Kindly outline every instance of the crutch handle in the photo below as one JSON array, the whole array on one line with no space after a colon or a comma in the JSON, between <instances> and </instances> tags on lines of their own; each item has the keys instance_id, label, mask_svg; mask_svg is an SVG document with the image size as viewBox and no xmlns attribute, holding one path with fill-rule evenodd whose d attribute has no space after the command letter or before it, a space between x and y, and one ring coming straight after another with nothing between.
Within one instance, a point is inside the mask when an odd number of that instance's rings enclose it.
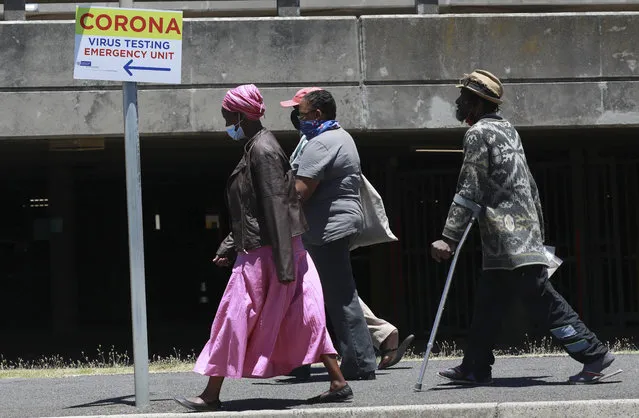
<instances>
[{"instance_id":1,"label":"crutch handle","mask_svg":"<svg viewBox=\"0 0 639 418\"><path fill-rule=\"evenodd\" d=\"M477 203L458 194L454 194L453 202L460 206L464 207L472 212L472 217L477 218L482 209L481 205L477 204Z\"/></svg>"}]
</instances>

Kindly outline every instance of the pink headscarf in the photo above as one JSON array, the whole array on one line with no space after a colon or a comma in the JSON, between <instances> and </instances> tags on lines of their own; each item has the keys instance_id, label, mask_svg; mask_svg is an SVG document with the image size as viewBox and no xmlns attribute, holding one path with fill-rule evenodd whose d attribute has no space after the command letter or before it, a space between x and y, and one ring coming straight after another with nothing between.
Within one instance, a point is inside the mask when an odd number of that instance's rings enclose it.
<instances>
[{"instance_id":1,"label":"pink headscarf","mask_svg":"<svg viewBox=\"0 0 639 418\"><path fill-rule=\"evenodd\" d=\"M224 97L222 107L228 111L233 112L239 112L245 114L248 119L253 120L258 120L265 114L265 108L262 95L258 89L254 84L247 84L245 85L241 85L228 91Z\"/></svg>"}]
</instances>

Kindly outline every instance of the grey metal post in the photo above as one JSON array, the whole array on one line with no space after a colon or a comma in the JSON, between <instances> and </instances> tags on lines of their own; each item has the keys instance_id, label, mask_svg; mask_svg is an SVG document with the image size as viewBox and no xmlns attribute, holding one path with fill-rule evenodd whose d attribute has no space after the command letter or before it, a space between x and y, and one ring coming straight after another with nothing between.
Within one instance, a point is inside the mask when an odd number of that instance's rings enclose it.
<instances>
[{"instance_id":1,"label":"grey metal post","mask_svg":"<svg viewBox=\"0 0 639 418\"><path fill-rule=\"evenodd\" d=\"M140 408L149 405L149 391L148 374L149 370L148 353L145 278L143 227L141 188L140 146L139 141L138 118L137 87L136 82L123 82L123 93L125 144L125 155L129 246L131 300L132 318L135 397L136 407ZM133 0L119 0L119 7L133 8Z\"/></svg>"},{"instance_id":2,"label":"grey metal post","mask_svg":"<svg viewBox=\"0 0 639 418\"><path fill-rule=\"evenodd\" d=\"M26 19L25 10L25 0L4 0L4 20L9 21L18 21Z\"/></svg>"},{"instance_id":3,"label":"grey metal post","mask_svg":"<svg viewBox=\"0 0 639 418\"><path fill-rule=\"evenodd\" d=\"M415 0L416 12L418 14L438 14L438 0Z\"/></svg>"},{"instance_id":4,"label":"grey metal post","mask_svg":"<svg viewBox=\"0 0 639 418\"><path fill-rule=\"evenodd\" d=\"M300 16L300 0L277 0L277 4L278 16L288 16L286 17L295 16Z\"/></svg>"}]
</instances>

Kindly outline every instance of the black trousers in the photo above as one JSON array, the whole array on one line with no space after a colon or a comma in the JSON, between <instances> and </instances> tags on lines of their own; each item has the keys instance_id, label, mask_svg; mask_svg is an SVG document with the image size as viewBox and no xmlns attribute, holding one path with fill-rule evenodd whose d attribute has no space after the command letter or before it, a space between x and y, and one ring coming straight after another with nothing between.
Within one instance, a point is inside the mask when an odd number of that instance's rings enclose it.
<instances>
[{"instance_id":1,"label":"black trousers","mask_svg":"<svg viewBox=\"0 0 639 418\"><path fill-rule=\"evenodd\" d=\"M573 359L585 364L591 363L602 357L608 350L586 326L573 309L553 287L549 280L546 267L541 265L530 265L511 270L486 270L479 281L475 296L474 314L469 335L468 347L465 351L461 370L467 373L473 372L477 378L482 378L491 373L491 368L495 360L492 352L501 327L502 318L507 314L511 304L515 300L522 301L528 314L545 327L554 340L558 342Z\"/></svg>"}]
</instances>

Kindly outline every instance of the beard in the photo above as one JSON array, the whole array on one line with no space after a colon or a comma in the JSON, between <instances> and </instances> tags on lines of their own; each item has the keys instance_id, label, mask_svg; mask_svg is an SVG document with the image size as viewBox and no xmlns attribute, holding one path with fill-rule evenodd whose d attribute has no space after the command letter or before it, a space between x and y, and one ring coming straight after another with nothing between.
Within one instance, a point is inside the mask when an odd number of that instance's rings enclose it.
<instances>
[{"instance_id":1,"label":"beard","mask_svg":"<svg viewBox=\"0 0 639 418\"><path fill-rule=\"evenodd\" d=\"M455 114L455 118L460 122L464 122L468 118L469 112L460 108L461 107L457 107L456 110Z\"/></svg>"}]
</instances>

